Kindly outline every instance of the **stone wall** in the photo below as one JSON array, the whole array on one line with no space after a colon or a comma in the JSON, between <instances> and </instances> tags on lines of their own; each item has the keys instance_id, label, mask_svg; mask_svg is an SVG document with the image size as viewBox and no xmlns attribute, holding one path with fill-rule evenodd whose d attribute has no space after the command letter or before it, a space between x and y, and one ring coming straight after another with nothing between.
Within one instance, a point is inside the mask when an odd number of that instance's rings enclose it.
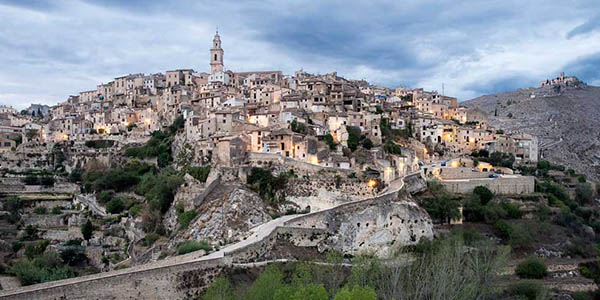
<instances>
[{"instance_id":1,"label":"stone wall","mask_svg":"<svg viewBox=\"0 0 600 300\"><path fill-rule=\"evenodd\" d=\"M225 265L223 259L207 260L188 262L149 269L143 266L87 276L25 287L6 295L0 294L0 299L75 299L183 299L196 298L203 289L207 287L214 278L219 275Z\"/></svg>"},{"instance_id":2,"label":"stone wall","mask_svg":"<svg viewBox=\"0 0 600 300\"><path fill-rule=\"evenodd\" d=\"M330 208L347 202L365 199L375 196L376 190L368 187L364 181L358 179L354 179L332 176L333 174L325 173L323 174L315 175L308 178L293 178L289 180L285 190L286 199L296 204L302 209L309 207L311 212Z\"/></svg>"},{"instance_id":3,"label":"stone wall","mask_svg":"<svg viewBox=\"0 0 600 300\"><path fill-rule=\"evenodd\" d=\"M465 194L470 193L478 186L485 186L493 192L497 194L528 194L534 192L535 180L533 176L523 176L511 175L498 178L485 178L475 179L451 180L439 181L445 186L448 191L455 193L463 193Z\"/></svg>"},{"instance_id":4,"label":"stone wall","mask_svg":"<svg viewBox=\"0 0 600 300\"><path fill-rule=\"evenodd\" d=\"M251 166L264 167L270 165L281 165L286 167L287 169L292 170L298 175L308 175L317 173L324 170L327 170L344 174L348 174L354 172L350 170L331 167L326 167L305 162L287 157L284 157L278 154L253 152L248 152L247 161Z\"/></svg>"}]
</instances>

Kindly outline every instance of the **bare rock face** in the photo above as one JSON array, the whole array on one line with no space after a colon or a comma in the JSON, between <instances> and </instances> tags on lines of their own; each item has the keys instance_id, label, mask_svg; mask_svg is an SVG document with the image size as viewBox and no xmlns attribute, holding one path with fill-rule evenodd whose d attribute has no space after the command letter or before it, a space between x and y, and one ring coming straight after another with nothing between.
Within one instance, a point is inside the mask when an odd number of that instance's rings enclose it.
<instances>
[{"instance_id":1,"label":"bare rock face","mask_svg":"<svg viewBox=\"0 0 600 300\"><path fill-rule=\"evenodd\" d=\"M189 210L194 208L194 199L200 195L204 190L205 184L197 180L190 175L185 173L184 180L184 184L178 189L174 199L173 204L167 212L164 217L163 224L167 230L172 231L176 229L177 225L177 216L176 207L179 203L183 204L185 210Z\"/></svg>"},{"instance_id":2,"label":"bare rock face","mask_svg":"<svg viewBox=\"0 0 600 300\"><path fill-rule=\"evenodd\" d=\"M421 238L433 238L432 222L428 214L414 202L408 201L386 202L382 201L362 209L354 211L341 212L332 216L330 221L336 229L332 235L320 245L319 250L332 249L344 253L357 254L362 252L371 253L381 257L391 256L395 250L402 246L417 244Z\"/></svg>"},{"instance_id":3,"label":"bare rock face","mask_svg":"<svg viewBox=\"0 0 600 300\"><path fill-rule=\"evenodd\" d=\"M255 193L244 188L240 185L220 185L213 190L206 198L202 205L196 209L197 216L187 229L177 234L176 242L188 239L203 240L213 243L227 243L242 239L248 232L251 228L272 220L261 198Z\"/></svg>"}]
</instances>

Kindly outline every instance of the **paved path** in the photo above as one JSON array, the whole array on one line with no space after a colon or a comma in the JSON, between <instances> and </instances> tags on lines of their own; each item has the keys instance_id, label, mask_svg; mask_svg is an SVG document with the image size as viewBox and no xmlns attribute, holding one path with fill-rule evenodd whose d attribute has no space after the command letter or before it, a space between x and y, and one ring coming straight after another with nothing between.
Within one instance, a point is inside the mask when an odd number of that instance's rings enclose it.
<instances>
[{"instance_id":1,"label":"paved path","mask_svg":"<svg viewBox=\"0 0 600 300\"><path fill-rule=\"evenodd\" d=\"M215 252L205 255L205 251L197 251L182 255L167 258L156 262L108 272L67 279L28 286L18 289L0 291L0 298L7 296L50 288L69 285L89 281L91 281L155 269L201 261L206 260L217 259L225 257L227 253L231 252L261 241L272 233L278 227L283 226L297 218L309 215L323 213L349 204L372 200L372 198L358 200L352 201L337 205L328 209L301 215L286 215L270 221L250 229L251 235L244 240L238 242L225 247ZM414 175L421 173L419 171L397 179L393 184L396 189L382 194L376 197L396 193L404 186L403 178Z\"/></svg>"}]
</instances>

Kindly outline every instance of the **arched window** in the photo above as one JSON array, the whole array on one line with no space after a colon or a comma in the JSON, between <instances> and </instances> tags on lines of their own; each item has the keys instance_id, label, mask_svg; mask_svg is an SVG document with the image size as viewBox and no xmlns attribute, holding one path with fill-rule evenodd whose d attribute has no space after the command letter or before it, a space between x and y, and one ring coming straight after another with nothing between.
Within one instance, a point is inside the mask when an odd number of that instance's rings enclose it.
<instances>
[{"instance_id":1,"label":"arched window","mask_svg":"<svg viewBox=\"0 0 600 300\"><path fill-rule=\"evenodd\" d=\"M214 61L217 61L217 54L214 54Z\"/></svg>"}]
</instances>

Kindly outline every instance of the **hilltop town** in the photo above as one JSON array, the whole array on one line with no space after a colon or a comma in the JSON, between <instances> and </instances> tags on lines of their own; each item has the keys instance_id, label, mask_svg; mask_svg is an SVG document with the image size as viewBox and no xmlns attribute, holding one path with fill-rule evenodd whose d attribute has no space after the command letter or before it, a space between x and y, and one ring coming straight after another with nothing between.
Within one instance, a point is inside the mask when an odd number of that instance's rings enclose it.
<instances>
[{"instance_id":1,"label":"hilltop town","mask_svg":"<svg viewBox=\"0 0 600 300\"><path fill-rule=\"evenodd\" d=\"M162 293L161 298L199 297L222 271L234 267L253 268L248 264L285 259L305 259L335 252L347 257L367 252L378 258L388 258L451 232L450 227L472 222L489 240L518 249L516 261L534 252L545 258L575 257L556 241L531 239L535 244L513 246L512 228L535 221L542 209L559 219L576 199L583 206L592 204L593 184L575 171L543 160L538 136L490 121L499 113L460 104L457 98L418 88L388 88L341 77L337 73L311 74L301 70L289 75L279 71L236 72L225 68L225 51L218 31L209 50L210 72L181 69L152 74L128 74L73 96L54 106L35 104L21 111L0 106L0 193L3 211L1 260L5 275L0 277L6 299L46 297L84 298L92 291L99 298L153 297L146 293ZM594 241L597 229L594 216L580 219L582 229L571 237L579 243ZM50 252L58 252L67 269L43 268L32 262ZM575 78L562 76L541 82L541 88L572 88L582 84ZM593 290L593 281L577 274L579 290ZM36 267L48 276L41 279L21 270ZM571 285L553 281L547 284L560 290L571 290ZM557 201L552 186L560 186L568 191ZM589 187L592 193L583 200L580 189ZM100 290L109 282L114 290ZM575 206L567 214L575 216Z\"/></svg>"}]
</instances>

